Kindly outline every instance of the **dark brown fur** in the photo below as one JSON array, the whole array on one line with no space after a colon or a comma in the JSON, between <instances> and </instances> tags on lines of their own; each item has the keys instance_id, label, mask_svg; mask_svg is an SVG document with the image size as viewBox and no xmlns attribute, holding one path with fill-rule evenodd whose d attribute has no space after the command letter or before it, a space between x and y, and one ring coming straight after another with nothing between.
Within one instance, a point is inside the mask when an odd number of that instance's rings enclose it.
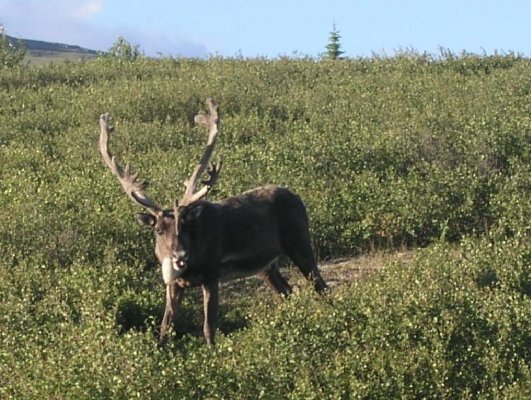
<instances>
[{"instance_id":1,"label":"dark brown fur","mask_svg":"<svg viewBox=\"0 0 531 400\"><path fill-rule=\"evenodd\" d=\"M141 214L139 220L155 229L157 255L162 265L165 258L171 258L173 270L171 279L165 279L168 287L166 310L161 329L161 340L164 340L169 324L175 317L185 287L201 286L203 290L205 311L204 330L205 338L209 344L213 343L217 324L218 284L221 279L230 279L258 274L280 295L287 296L291 293L291 287L278 271L277 260L282 255L288 256L299 268L306 278L312 281L317 291L323 291L327 287L319 273L311 245L305 206L299 197L287 189L274 186L266 186L217 202L200 201L178 210L178 226L176 235L172 213L166 213L160 218L147 214Z\"/></svg>"}]
</instances>

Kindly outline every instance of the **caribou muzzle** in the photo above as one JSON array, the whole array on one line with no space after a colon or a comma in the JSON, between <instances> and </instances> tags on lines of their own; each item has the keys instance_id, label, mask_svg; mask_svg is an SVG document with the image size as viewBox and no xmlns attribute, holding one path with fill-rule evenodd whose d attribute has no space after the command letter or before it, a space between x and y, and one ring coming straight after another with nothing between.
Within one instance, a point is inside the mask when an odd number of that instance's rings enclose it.
<instances>
[{"instance_id":1,"label":"caribou muzzle","mask_svg":"<svg viewBox=\"0 0 531 400\"><path fill-rule=\"evenodd\" d=\"M179 252L174 252L172 262L173 260L173 267L176 271L181 272L185 270L188 264L188 258L187 254L183 251L177 251Z\"/></svg>"}]
</instances>

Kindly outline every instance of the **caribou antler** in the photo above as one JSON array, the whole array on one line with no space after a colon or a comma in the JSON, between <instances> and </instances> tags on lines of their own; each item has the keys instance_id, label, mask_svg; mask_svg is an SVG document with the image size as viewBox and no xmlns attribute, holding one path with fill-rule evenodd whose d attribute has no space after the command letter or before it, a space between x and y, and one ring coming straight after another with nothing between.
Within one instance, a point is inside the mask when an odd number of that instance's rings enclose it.
<instances>
[{"instance_id":1,"label":"caribou antler","mask_svg":"<svg viewBox=\"0 0 531 400\"><path fill-rule=\"evenodd\" d=\"M159 215L162 211L161 207L151 200L144 192L144 190L147 186L147 182L141 181L138 180L138 173L132 174L131 173L129 164L126 164L125 168L123 168L119 165L114 156L113 157L108 148L108 143L110 134L114 129L109 126L109 114L107 113L100 116L100 122L101 132L99 142L99 149L106 164L116 176L127 195L136 203L146 208L152 215Z\"/></svg>"},{"instance_id":2,"label":"caribou antler","mask_svg":"<svg viewBox=\"0 0 531 400\"><path fill-rule=\"evenodd\" d=\"M209 131L207 145L199 163L190 177L185 182L186 189L182 199L175 203L177 207L183 207L191 204L206 196L210 189L214 186L218 179L222 166L222 162L215 163L211 163L210 167L208 171L209 179L205 181L200 181L205 185L199 190L197 190L197 185L201 176L204 172L212 156L220 126L218 111L219 107L217 102L213 98L208 98L206 102L209 108L209 116L202 113L195 116L194 121L200 126L206 127Z\"/></svg>"}]
</instances>

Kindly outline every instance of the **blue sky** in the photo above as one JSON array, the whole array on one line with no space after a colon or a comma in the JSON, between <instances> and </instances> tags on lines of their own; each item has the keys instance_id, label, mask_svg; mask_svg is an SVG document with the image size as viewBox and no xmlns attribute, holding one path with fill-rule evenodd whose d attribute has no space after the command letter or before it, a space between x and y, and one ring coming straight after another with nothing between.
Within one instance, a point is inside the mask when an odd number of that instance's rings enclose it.
<instances>
[{"instance_id":1,"label":"blue sky","mask_svg":"<svg viewBox=\"0 0 531 400\"><path fill-rule=\"evenodd\" d=\"M210 55L255 57L260 56L273 57L298 54L317 57L324 52L334 20L342 37L341 44L348 57L370 56L373 52L391 54L396 50L407 48L436 53L441 46L456 52L464 50L476 53L514 51L531 57L531 0L448 0L444 1L416 0L328 0L324 1L260 0L237 1L233 0L203 0L199 1L163 0L136 1L132 0L0 0L0 22L12 36L73 44L98 50L107 50L120 34L148 55L163 55L202 57Z\"/></svg>"}]
</instances>

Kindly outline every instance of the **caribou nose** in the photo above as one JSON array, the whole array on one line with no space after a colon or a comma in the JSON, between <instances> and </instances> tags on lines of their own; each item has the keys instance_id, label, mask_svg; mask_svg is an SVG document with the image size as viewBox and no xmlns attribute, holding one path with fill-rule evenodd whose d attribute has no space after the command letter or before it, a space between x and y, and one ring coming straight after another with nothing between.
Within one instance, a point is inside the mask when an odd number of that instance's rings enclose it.
<instances>
[{"instance_id":1,"label":"caribou nose","mask_svg":"<svg viewBox=\"0 0 531 400\"><path fill-rule=\"evenodd\" d=\"M173 262L174 268L174 269L178 270L182 270L186 268L187 262L187 256L185 252L183 251L174 252Z\"/></svg>"},{"instance_id":2,"label":"caribou nose","mask_svg":"<svg viewBox=\"0 0 531 400\"><path fill-rule=\"evenodd\" d=\"M181 259L179 259L178 261L177 259L176 266L177 264L177 269L181 270L185 268L186 267L186 263L185 260Z\"/></svg>"}]
</instances>

